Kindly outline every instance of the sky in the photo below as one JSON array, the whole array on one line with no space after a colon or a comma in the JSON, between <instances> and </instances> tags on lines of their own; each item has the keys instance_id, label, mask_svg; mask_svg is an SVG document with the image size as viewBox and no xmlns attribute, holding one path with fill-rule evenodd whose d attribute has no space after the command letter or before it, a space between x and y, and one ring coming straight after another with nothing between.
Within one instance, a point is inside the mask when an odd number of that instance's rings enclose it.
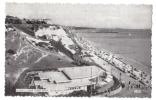
<instances>
[{"instance_id":1,"label":"sky","mask_svg":"<svg viewBox=\"0 0 156 100\"><path fill-rule=\"evenodd\" d=\"M51 19L51 23L63 25L75 26L84 27L88 27L107 28L119 28L138 29L150 29L152 26L152 6L150 5L118 5L90 4L55 4L41 3L43 4L37 3L6 3L6 15L10 15L19 17L20 18L47 18Z\"/></svg>"}]
</instances>

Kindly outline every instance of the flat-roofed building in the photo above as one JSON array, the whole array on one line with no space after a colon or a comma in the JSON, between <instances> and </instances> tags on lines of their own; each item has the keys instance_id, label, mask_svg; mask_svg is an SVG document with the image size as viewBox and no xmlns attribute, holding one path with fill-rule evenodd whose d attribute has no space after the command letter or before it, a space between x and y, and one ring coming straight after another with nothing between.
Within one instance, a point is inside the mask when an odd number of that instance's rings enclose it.
<instances>
[{"instance_id":1,"label":"flat-roofed building","mask_svg":"<svg viewBox=\"0 0 156 100\"><path fill-rule=\"evenodd\" d=\"M34 77L38 77L39 78L34 78L31 83L32 83L31 85L36 87L37 88L42 88L47 90L49 95L54 96L59 95L63 95L68 94L74 91L77 91L82 90L87 91L87 87L91 86L95 87L96 86L100 86L108 83L104 80L109 77L106 78L106 74L105 71L100 68L96 66L82 66L80 67L72 67L58 68L58 70L56 71L37 71L38 75L37 73ZM36 73L36 71L33 72Z\"/></svg>"}]
</instances>

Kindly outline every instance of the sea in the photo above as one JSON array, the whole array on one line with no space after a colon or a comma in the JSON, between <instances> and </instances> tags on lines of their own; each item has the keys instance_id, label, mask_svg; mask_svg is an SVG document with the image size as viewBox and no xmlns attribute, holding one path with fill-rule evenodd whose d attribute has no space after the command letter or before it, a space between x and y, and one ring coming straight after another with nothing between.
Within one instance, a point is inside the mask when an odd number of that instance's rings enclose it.
<instances>
[{"instance_id":1,"label":"sea","mask_svg":"<svg viewBox=\"0 0 156 100\"><path fill-rule=\"evenodd\" d=\"M127 30L120 30L122 31L114 32L103 32L105 33L99 32L86 32L80 31L82 32L77 32L78 35L85 38L86 39L92 42L92 45L97 48L101 50L105 50L114 54L123 56L125 60L126 59L131 60L131 61L136 62L142 66L145 71L150 72L151 70L151 46L152 48L151 42L151 38L152 34L150 30L131 30L125 31Z\"/></svg>"}]
</instances>

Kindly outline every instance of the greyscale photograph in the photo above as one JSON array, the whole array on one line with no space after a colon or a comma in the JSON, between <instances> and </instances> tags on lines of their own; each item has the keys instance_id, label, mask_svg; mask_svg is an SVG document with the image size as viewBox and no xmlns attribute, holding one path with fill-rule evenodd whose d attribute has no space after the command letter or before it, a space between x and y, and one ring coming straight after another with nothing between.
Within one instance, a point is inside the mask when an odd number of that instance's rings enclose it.
<instances>
[{"instance_id":1,"label":"greyscale photograph","mask_svg":"<svg viewBox=\"0 0 156 100\"><path fill-rule=\"evenodd\" d=\"M152 83L151 85L152 78L151 73L152 69L151 60L151 51L152 43L151 45L152 27L152 5L139 5L131 4L127 5L121 4L77 4L63 3L65 4L57 3L6 3L5 6L5 56L5 96L28 96L59 97L106 97L110 98L117 97L125 97L132 98L136 97L141 98L151 98Z\"/></svg>"}]
</instances>

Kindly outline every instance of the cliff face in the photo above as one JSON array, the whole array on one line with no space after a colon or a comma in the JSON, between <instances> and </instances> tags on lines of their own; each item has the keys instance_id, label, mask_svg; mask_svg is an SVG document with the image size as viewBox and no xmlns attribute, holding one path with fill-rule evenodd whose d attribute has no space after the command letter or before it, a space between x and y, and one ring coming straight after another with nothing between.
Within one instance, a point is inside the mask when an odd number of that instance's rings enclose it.
<instances>
[{"instance_id":1,"label":"cliff face","mask_svg":"<svg viewBox=\"0 0 156 100\"><path fill-rule=\"evenodd\" d=\"M19 24L9 23L10 24L6 24L6 51L13 52L13 54L8 54L7 56L6 67L10 68L13 70L11 67L15 65L15 70L16 68L15 73L17 74L16 71L20 69L36 66L36 63L40 63L43 59L47 59L45 60L48 61L51 59L50 55L54 55L54 51L57 54L54 56L58 56L60 51L61 52L67 56L74 61L75 64L80 65L97 65L93 56L96 56L90 46L89 48L87 42L86 43L81 39L74 34L69 31L66 27L59 26L57 25L39 24L37 30L31 30L34 29L30 27L35 25L32 22L31 24L23 23ZM59 65L60 63L54 64L56 63L51 63L47 62L50 63L47 65L47 63L42 64L43 66L48 65L47 66ZM6 75L8 71L8 76L9 78L10 71L6 70ZM34 35L29 35L30 30ZM15 81L20 74L14 75L16 76L16 77ZM13 75L11 75L11 76L15 76ZM65 66L67 65L62 65ZM10 67L7 66L12 66Z\"/></svg>"},{"instance_id":2,"label":"cliff face","mask_svg":"<svg viewBox=\"0 0 156 100\"><path fill-rule=\"evenodd\" d=\"M22 23L18 24L16 23L12 23L12 21L15 22L14 19L10 21L10 19L9 18L9 23L7 22L8 20L7 18L6 23L6 30L5 34L6 44L5 43L6 51L5 70L6 79L7 81L5 82L11 82L8 84L15 84L18 78L23 71L27 69L32 69L47 68L63 66L74 66L71 64L72 60L65 55L59 51L57 47L61 46L65 42L53 41L47 39L41 38L40 38L36 36L31 36L29 33L30 30L33 34L33 30L31 30L31 27L35 25L33 24L28 24ZM40 30L39 29L35 31L40 31L42 32L42 29ZM61 34L62 32L64 30L61 30ZM60 45L56 46L58 43ZM53 44L55 44L55 48ZM66 35L65 33L64 36Z\"/></svg>"}]
</instances>

